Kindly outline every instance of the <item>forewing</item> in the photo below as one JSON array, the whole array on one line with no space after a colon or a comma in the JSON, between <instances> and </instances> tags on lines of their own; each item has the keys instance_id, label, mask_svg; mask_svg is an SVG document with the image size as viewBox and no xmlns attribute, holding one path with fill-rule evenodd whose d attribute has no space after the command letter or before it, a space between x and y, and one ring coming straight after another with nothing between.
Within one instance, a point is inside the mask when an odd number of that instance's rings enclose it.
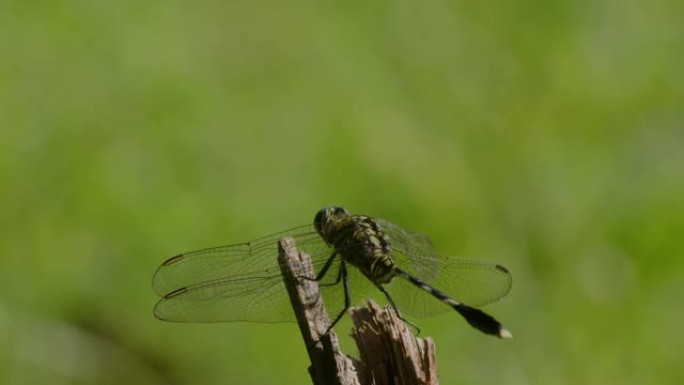
<instances>
[{"instance_id":1,"label":"forewing","mask_svg":"<svg viewBox=\"0 0 684 385\"><path fill-rule=\"evenodd\" d=\"M315 269L320 267L331 254L330 250L320 238L311 225L307 225L261 238L247 243L200 250L178 255L164 262L155 273L153 280L154 291L162 297L155 308L155 315L160 319L176 322L216 322L239 321L276 322L292 320L292 316L277 259L278 253L278 240L284 237L293 237L298 250L308 253L312 258Z\"/></svg>"}]
</instances>

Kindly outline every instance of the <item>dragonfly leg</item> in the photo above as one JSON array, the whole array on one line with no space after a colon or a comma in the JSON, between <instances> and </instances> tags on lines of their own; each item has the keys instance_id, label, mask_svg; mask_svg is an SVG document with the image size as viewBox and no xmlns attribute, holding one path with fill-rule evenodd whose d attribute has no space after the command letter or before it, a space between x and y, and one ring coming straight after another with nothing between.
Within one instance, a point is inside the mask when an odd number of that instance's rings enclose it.
<instances>
[{"instance_id":1,"label":"dragonfly leg","mask_svg":"<svg viewBox=\"0 0 684 385\"><path fill-rule=\"evenodd\" d=\"M347 311L351 305L351 301L349 289L348 279L345 261L341 261L341 262L338 274L338 278L343 281L344 293L344 307L323 334L324 336L328 334L336 324L337 324ZM319 339L307 348L310 349L315 345L321 341Z\"/></svg>"},{"instance_id":2,"label":"dragonfly leg","mask_svg":"<svg viewBox=\"0 0 684 385\"><path fill-rule=\"evenodd\" d=\"M398 308L390 295L383 286L379 285L376 285L379 290L383 292L391 306L395 312L398 318L416 330L416 335L420 335L420 328L416 325L404 318L402 316Z\"/></svg>"},{"instance_id":3,"label":"dragonfly leg","mask_svg":"<svg viewBox=\"0 0 684 385\"><path fill-rule=\"evenodd\" d=\"M338 276L340 276L343 282L344 294L344 307L336 317L329 327L327 329L325 333L326 335L335 326L348 310L351 304L351 300L350 295L348 278L347 273L345 261L341 261Z\"/></svg>"},{"instance_id":4,"label":"dragonfly leg","mask_svg":"<svg viewBox=\"0 0 684 385\"><path fill-rule=\"evenodd\" d=\"M344 269L340 268L338 269L338 273L336 278L335 281L328 283L322 283L318 285L322 287L326 287L333 286L339 284L343 277L343 271L345 275L346 273L346 266Z\"/></svg>"},{"instance_id":5,"label":"dragonfly leg","mask_svg":"<svg viewBox=\"0 0 684 385\"><path fill-rule=\"evenodd\" d=\"M313 281L318 281L322 280L331 266L334 261L336 256L337 256L337 251L334 251L328 259L322 268L321 271L317 274L315 278L313 278L306 276L300 276L297 278ZM335 284L340 282L340 275L338 272L338 276L335 282Z\"/></svg>"}]
</instances>

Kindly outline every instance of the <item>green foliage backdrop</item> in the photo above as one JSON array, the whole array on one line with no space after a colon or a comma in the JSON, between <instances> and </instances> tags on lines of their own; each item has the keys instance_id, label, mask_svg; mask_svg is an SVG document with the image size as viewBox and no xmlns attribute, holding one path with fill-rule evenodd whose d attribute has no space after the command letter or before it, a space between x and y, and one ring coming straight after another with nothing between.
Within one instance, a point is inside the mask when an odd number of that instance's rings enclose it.
<instances>
[{"instance_id":1,"label":"green foliage backdrop","mask_svg":"<svg viewBox=\"0 0 684 385\"><path fill-rule=\"evenodd\" d=\"M163 324L152 317L151 273L167 257L190 249L240 242L310 221L319 207L340 204L357 213L374 215L429 234L440 252L499 261L513 271L514 287L508 298L488 308L516 335L512 341L500 341L476 333L454 314L416 322L436 340L442 384L674 384L684 378L680 348L684 343L684 53L683 4L675 0L633 1L304 1L7 1L0 2L0 384L55 384L228 384L308 383L306 355L294 324L270 325L239 324L193 325ZM348 321L336 329L346 336Z\"/></svg>"}]
</instances>

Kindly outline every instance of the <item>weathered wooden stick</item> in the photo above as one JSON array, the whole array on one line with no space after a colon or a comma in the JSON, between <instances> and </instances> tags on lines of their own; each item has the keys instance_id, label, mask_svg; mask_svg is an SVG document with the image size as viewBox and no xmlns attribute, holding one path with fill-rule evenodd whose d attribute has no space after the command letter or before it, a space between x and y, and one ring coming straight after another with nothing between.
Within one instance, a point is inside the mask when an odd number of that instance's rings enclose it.
<instances>
[{"instance_id":1,"label":"weathered wooden stick","mask_svg":"<svg viewBox=\"0 0 684 385\"><path fill-rule=\"evenodd\" d=\"M279 241L279 255L278 259L291 302L311 361L309 372L314 385L360 385L356 369L356 361L341 352L336 334L331 330L326 334L330 322L316 281L299 277L315 277L313 267L309 256L296 250L294 242L291 238L285 238Z\"/></svg>"},{"instance_id":2,"label":"weathered wooden stick","mask_svg":"<svg viewBox=\"0 0 684 385\"><path fill-rule=\"evenodd\" d=\"M436 373L435 346L431 339L417 339L389 307L384 309L372 302L367 306L350 310L355 326L353 336L359 350L361 362L341 353L336 334L331 330L326 334L330 321L324 306L316 281L300 278L315 276L309 256L296 250L294 242L291 238L285 238L279 241L279 262L298 323L311 360L309 372L315 385L331 384L335 385L368 384L378 385L401 384L438 384Z\"/></svg>"}]
</instances>

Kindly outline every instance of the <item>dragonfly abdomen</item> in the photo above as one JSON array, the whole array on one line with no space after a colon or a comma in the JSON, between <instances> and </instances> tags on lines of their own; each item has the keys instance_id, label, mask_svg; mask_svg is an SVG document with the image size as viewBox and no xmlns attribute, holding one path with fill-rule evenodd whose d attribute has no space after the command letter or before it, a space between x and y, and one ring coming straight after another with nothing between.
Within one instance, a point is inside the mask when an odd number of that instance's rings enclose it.
<instances>
[{"instance_id":1,"label":"dragonfly abdomen","mask_svg":"<svg viewBox=\"0 0 684 385\"><path fill-rule=\"evenodd\" d=\"M450 306L460 314L473 327L487 334L493 335L502 338L512 338L512 334L506 329L494 318L478 309L466 305L453 299L446 294L437 289L420 279L394 266L393 271L393 275L398 276L409 281L414 285L429 293L436 298Z\"/></svg>"}]
</instances>

